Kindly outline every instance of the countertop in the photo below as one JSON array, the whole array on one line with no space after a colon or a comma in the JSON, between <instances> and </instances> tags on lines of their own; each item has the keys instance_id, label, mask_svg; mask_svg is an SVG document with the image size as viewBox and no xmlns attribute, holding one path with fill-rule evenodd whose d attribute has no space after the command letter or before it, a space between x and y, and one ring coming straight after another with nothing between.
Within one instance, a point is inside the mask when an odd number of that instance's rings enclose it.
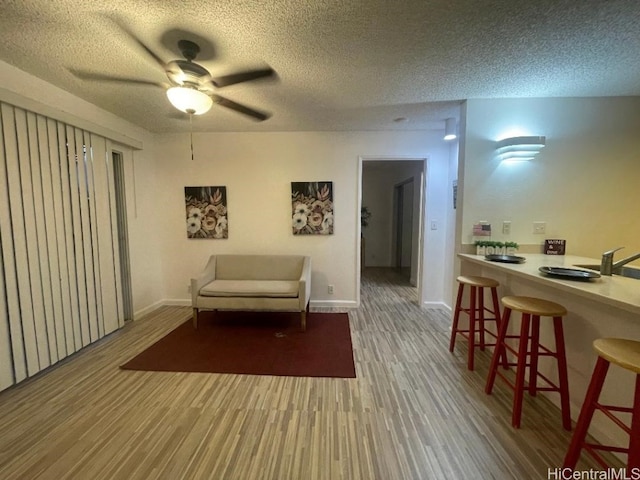
<instances>
[{"instance_id":1,"label":"countertop","mask_svg":"<svg viewBox=\"0 0 640 480\"><path fill-rule=\"evenodd\" d=\"M604 303L640 315L640 280L618 276L603 276L599 278L587 280L568 280L549 277L538 270L542 266L575 268L576 264L600 264L600 260L591 258L567 255L523 254L516 255L526 258L525 262L520 264L504 263L485 260L484 255L457 254L461 260L478 264L485 268L494 269L512 275L520 277L580 296Z\"/></svg>"}]
</instances>

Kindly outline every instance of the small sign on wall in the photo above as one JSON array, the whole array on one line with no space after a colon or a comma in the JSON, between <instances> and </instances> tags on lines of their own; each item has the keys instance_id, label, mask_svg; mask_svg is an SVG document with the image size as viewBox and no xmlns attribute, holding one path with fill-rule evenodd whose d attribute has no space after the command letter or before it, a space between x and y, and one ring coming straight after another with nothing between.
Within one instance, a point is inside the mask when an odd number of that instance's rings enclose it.
<instances>
[{"instance_id":1,"label":"small sign on wall","mask_svg":"<svg viewBox=\"0 0 640 480\"><path fill-rule=\"evenodd\" d=\"M491 225L489 224L483 223L473 224L473 236L491 236Z\"/></svg>"},{"instance_id":2,"label":"small sign on wall","mask_svg":"<svg viewBox=\"0 0 640 480\"><path fill-rule=\"evenodd\" d=\"M546 239L544 246L544 253L548 255L565 255L566 240L560 239Z\"/></svg>"}]
</instances>

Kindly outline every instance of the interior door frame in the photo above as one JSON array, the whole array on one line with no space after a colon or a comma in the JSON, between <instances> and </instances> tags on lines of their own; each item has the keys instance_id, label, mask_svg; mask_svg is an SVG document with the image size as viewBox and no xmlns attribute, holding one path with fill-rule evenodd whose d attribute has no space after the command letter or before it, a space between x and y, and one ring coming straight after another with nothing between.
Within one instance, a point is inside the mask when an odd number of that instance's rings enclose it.
<instances>
[{"instance_id":1,"label":"interior door frame","mask_svg":"<svg viewBox=\"0 0 640 480\"><path fill-rule=\"evenodd\" d=\"M394 247L395 261L395 267L402 270L403 249L405 242L405 236L404 234L407 230L404 224L405 212L405 187L410 184L412 185L412 201L415 185L415 178L411 177L394 185L394 203L393 207L394 219L394 235L392 243ZM410 230L411 246L413 242L413 212L414 206L412 202L410 206L412 221L412 227ZM409 263L411 268L413 261L411 247L409 254L411 259Z\"/></svg>"},{"instance_id":2,"label":"interior door frame","mask_svg":"<svg viewBox=\"0 0 640 480\"><path fill-rule=\"evenodd\" d=\"M419 220L418 257L416 279L417 283L416 287L418 292L418 303L422 305L426 296L426 287L423 279L424 275L426 230L426 209L427 187L428 157L402 156L376 155L362 155L358 157L357 192L357 201L356 224L357 229L356 242L356 282L357 286L356 297L356 302L359 307L360 303L361 287L361 268L362 268L360 255L361 249L361 215L363 184L363 162L370 161L418 161L423 162L422 172L422 176L419 182L414 187L419 186L420 190L420 201Z\"/></svg>"},{"instance_id":3,"label":"interior door frame","mask_svg":"<svg viewBox=\"0 0 640 480\"><path fill-rule=\"evenodd\" d=\"M133 292L131 268L128 219L127 196L128 192L127 187L127 178L126 165L128 158L127 152L122 148L117 145L112 145L108 152L112 166L113 184L114 186L116 223L114 226L118 240L118 250L117 254L119 259L118 271L119 279L119 284L121 291L123 321L128 322L134 320ZM135 184L135 176L130 183ZM131 164L133 168L132 160Z\"/></svg>"}]
</instances>

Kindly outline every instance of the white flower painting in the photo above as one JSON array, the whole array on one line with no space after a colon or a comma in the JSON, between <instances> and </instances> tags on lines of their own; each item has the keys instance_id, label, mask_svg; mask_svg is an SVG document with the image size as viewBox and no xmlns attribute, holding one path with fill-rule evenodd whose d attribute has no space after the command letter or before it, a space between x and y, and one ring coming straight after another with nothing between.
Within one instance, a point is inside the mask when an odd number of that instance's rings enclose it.
<instances>
[{"instance_id":1,"label":"white flower painting","mask_svg":"<svg viewBox=\"0 0 640 480\"><path fill-rule=\"evenodd\" d=\"M325 182L292 182L292 230L294 235L308 235L312 234L325 235L333 234L334 217L333 208L333 189L332 182L323 181Z\"/></svg>"},{"instance_id":2,"label":"white flower painting","mask_svg":"<svg viewBox=\"0 0 640 480\"><path fill-rule=\"evenodd\" d=\"M203 238L224 239L228 238L228 225L226 186L213 186L209 187L185 187L186 220L187 238Z\"/></svg>"}]
</instances>

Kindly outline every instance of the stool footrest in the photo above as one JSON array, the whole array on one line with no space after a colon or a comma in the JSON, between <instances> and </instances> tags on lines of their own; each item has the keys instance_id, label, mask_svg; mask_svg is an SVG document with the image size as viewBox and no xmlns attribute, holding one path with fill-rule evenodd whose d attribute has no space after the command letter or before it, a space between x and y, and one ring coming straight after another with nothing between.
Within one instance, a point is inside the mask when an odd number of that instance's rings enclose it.
<instances>
[{"instance_id":1,"label":"stool footrest","mask_svg":"<svg viewBox=\"0 0 640 480\"><path fill-rule=\"evenodd\" d=\"M467 329L465 330L458 329L456 333L468 341L469 340L469 336L470 330ZM485 330L484 333L487 334L494 339L497 340L497 335L492 332L488 330ZM484 346L495 346L498 344L496 343L486 343L485 341ZM479 334L479 330L478 332L476 329L475 334Z\"/></svg>"},{"instance_id":2,"label":"stool footrest","mask_svg":"<svg viewBox=\"0 0 640 480\"><path fill-rule=\"evenodd\" d=\"M495 316L495 312L485 307L484 311L494 315L494 317L484 318L482 319L485 321L494 321L496 320ZM460 308L459 311L470 315L471 313L471 309L469 308Z\"/></svg>"},{"instance_id":3,"label":"stool footrest","mask_svg":"<svg viewBox=\"0 0 640 480\"><path fill-rule=\"evenodd\" d=\"M467 334L471 331L468 329L459 329L458 328L457 333L461 335L463 334ZM488 334L494 338L497 339L497 335L495 333L488 330L485 330L484 333L487 334ZM479 334L479 333L478 329L473 331L477 334Z\"/></svg>"},{"instance_id":4,"label":"stool footrest","mask_svg":"<svg viewBox=\"0 0 640 480\"><path fill-rule=\"evenodd\" d=\"M545 381L549 387L536 387L536 390L543 391L559 391L560 387L553 381L540 372L536 372L538 377ZM514 362L507 362L505 367L516 367L519 365ZM525 363L525 367L530 367L530 363ZM502 374L501 376L503 379L504 377ZM500 372L497 373L500 374Z\"/></svg>"},{"instance_id":5,"label":"stool footrest","mask_svg":"<svg viewBox=\"0 0 640 480\"><path fill-rule=\"evenodd\" d=\"M507 385L513 390L515 390L515 384L507 377L502 373L499 371L497 371L496 374L498 377L502 378Z\"/></svg>"},{"instance_id":6,"label":"stool footrest","mask_svg":"<svg viewBox=\"0 0 640 480\"><path fill-rule=\"evenodd\" d=\"M629 435L631 434L631 428L628 426L620 419L611 412L613 411L625 413L633 413L632 409L627 407L623 407L607 405L596 403L595 408L600 411Z\"/></svg>"},{"instance_id":7,"label":"stool footrest","mask_svg":"<svg viewBox=\"0 0 640 480\"><path fill-rule=\"evenodd\" d=\"M550 389L549 391L560 391L560 387L555 383L540 372L537 372L537 376L542 379L546 382ZM537 388L537 390L541 390L542 391L547 390L549 389Z\"/></svg>"},{"instance_id":8,"label":"stool footrest","mask_svg":"<svg viewBox=\"0 0 640 480\"><path fill-rule=\"evenodd\" d=\"M598 444L586 443L585 445L589 448L595 450L622 453L628 453L628 449L623 447L602 445Z\"/></svg>"},{"instance_id":9,"label":"stool footrest","mask_svg":"<svg viewBox=\"0 0 640 480\"><path fill-rule=\"evenodd\" d=\"M586 443L584 442L583 447L600 466L604 469L608 469L609 467L608 463L598 454L598 450L603 450L598 447L597 449L598 445Z\"/></svg>"},{"instance_id":10,"label":"stool footrest","mask_svg":"<svg viewBox=\"0 0 640 480\"><path fill-rule=\"evenodd\" d=\"M538 345L539 349L538 356L548 356L557 357L558 353L549 349L549 348L541 344ZM516 356L519 352L515 348L505 343L504 347ZM520 340L520 336L516 335L507 335L504 339L511 339ZM527 355L530 356L532 352L527 352ZM531 340L531 337L528 337L527 340Z\"/></svg>"},{"instance_id":11,"label":"stool footrest","mask_svg":"<svg viewBox=\"0 0 640 480\"><path fill-rule=\"evenodd\" d=\"M536 386L535 390L538 391L561 392L561 388L558 386L552 383L540 374L538 372L538 376L542 377L550 385L547 387L540 387ZM515 389L515 385L512 380L505 376L501 371L496 371L496 375L503 379L512 389ZM525 389L529 389L529 384L525 384ZM508 364L511 366L515 366L515 364Z\"/></svg>"}]
</instances>

